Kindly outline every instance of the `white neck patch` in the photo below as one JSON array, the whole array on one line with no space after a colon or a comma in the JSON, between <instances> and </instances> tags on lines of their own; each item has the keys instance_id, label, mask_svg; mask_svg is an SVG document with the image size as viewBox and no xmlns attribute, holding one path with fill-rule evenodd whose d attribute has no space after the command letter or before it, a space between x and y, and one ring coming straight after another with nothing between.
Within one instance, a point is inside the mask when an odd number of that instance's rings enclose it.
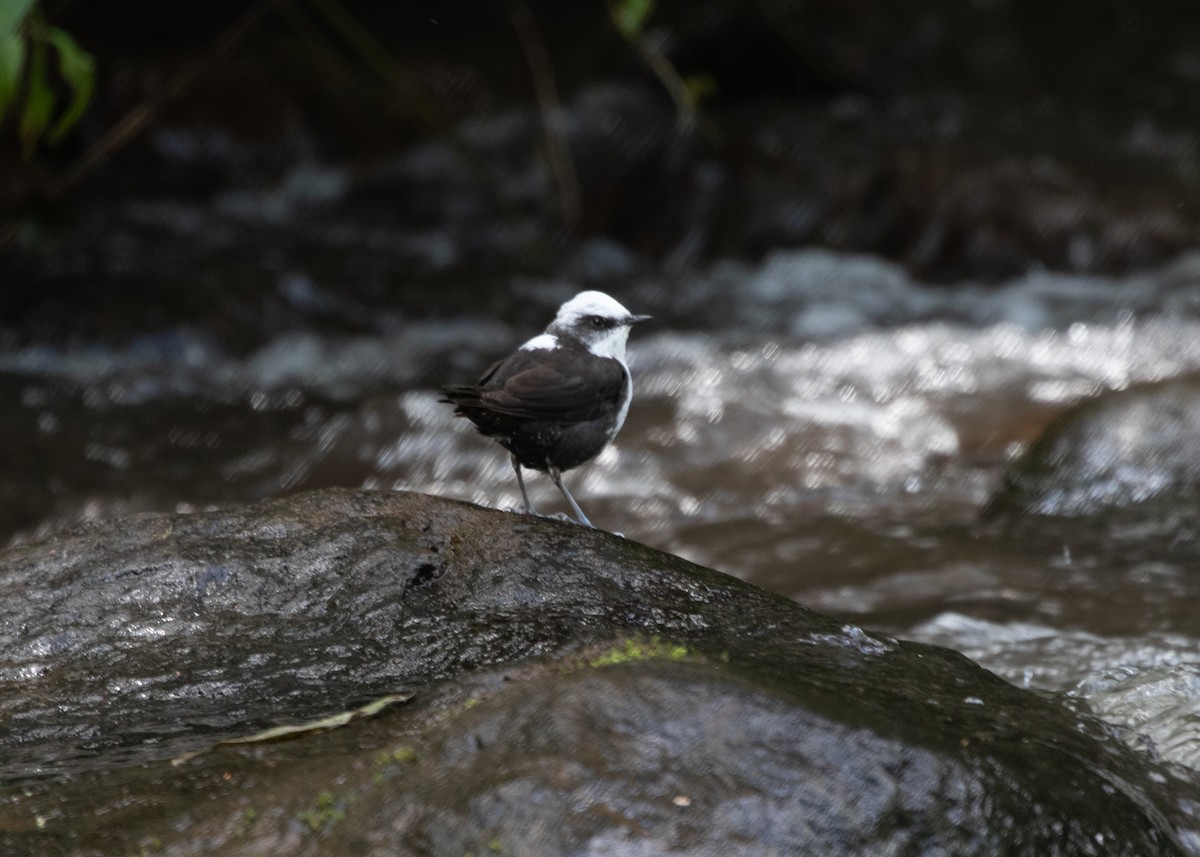
<instances>
[{"instance_id":1,"label":"white neck patch","mask_svg":"<svg viewBox=\"0 0 1200 857\"><path fill-rule=\"evenodd\" d=\"M559 346L558 338L552 334L544 333L534 337L521 345L519 350L529 351L536 350L551 350Z\"/></svg>"},{"instance_id":2,"label":"white neck patch","mask_svg":"<svg viewBox=\"0 0 1200 857\"><path fill-rule=\"evenodd\" d=\"M615 359L626 366L626 346L630 327L622 326L604 332L593 340L584 342L588 351L597 356Z\"/></svg>"}]
</instances>

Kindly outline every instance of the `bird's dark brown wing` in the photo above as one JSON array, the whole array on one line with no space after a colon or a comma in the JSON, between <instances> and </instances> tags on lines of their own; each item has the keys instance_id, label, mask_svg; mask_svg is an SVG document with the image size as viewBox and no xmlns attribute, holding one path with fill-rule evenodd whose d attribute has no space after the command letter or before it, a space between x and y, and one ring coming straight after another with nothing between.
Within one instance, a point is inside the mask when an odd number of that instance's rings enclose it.
<instances>
[{"instance_id":1,"label":"bird's dark brown wing","mask_svg":"<svg viewBox=\"0 0 1200 857\"><path fill-rule=\"evenodd\" d=\"M562 349L545 349L533 351L518 351L489 368L476 387L447 389L448 400L461 407L483 409L494 413L525 420L567 423L583 422L600 418L615 411L626 384L625 370L617 360Z\"/></svg>"}]
</instances>

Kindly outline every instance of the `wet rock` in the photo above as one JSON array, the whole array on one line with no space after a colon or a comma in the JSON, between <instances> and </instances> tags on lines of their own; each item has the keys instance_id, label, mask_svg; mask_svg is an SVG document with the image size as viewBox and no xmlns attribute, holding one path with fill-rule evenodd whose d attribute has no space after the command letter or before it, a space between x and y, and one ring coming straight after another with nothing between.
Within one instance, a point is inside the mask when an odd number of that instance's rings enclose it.
<instances>
[{"instance_id":1,"label":"wet rock","mask_svg":"<svg viewBox=\"0 0 1200 857\"><path fill-rule=\"evenodd\" d=\"M135 518L88 526L7 552L0 560L0 644L3 789L0 793L0 851L6 854L160 853L165 854L797 854L1182 854L1145 760L1056 704L1017 689L948 650L897 641L848 626L740 581L607 534L414 494L335 491L220 512ZM413 692L413 700L338 729L284 743L221 747L175 767L166 759L271 725L344 709L395 692Z\"/></svg>"},{"instance_id":2,"label":"wet rock","mask_svg":"<svg viewBox=\"0 0 1200 857\"><path fill-rule=\"evenodd\" d=\"M1200 492L1200 379L1183 378L1107 394L1074 406L1054 421L1019 459L1012 464L984 512L989 517L1036 515L1051 516L1085 516L1114 510L1153 506L1158 512L1189 511Z\"/></svg>"}]
</instances>

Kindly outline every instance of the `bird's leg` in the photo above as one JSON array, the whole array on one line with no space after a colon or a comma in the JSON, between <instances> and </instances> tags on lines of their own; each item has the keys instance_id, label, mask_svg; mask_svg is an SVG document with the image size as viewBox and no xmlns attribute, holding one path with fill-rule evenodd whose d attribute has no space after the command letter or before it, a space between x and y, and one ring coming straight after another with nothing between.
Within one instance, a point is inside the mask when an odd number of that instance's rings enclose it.
<instances>
[{"instance_id":1,"label":"bird's leg","mask_svg":"<svg viewBox=\"0 0 1200 857\"><path fill-rule=\"evenodd\" d=\"M515 472L524 503L524 513L536 516L538 514L532 505L528 497L523 477L521 466L515 454L511 456L512 464Z\"/></svg>"},{"instance_id":2,"label":"bird's leg","mask_svg":"<svg viewBox=\"0 0 1200 857\"><path fill-rule=\"evenodd\" d=\"M548 465L548 472L554 483L566 499L574 512L579 523L590 528L594 528L593 526L569 492L563 483L560 471L556 468Z\"/></svg>"}]
</instances>

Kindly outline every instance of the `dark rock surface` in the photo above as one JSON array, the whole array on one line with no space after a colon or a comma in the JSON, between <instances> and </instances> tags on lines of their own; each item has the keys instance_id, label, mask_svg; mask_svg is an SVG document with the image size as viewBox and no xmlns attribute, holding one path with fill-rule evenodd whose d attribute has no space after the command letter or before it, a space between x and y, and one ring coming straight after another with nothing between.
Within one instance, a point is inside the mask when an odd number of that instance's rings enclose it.
<instances>
[{"instance_id":1,"label":"dark rock surface","mask_svg":"<svg viewBox=\"0 0 1200 857\"><path fill-rule=\"evenodd\" d=\"M29 854L780 854L1052 854L1161 855L1182 853L1147 761L1063 707L1008 685L954 652L873 635L711 570L604 533L413 494L335 491L209 514L141 517L80 528L0 556L1 777L0 854ZM413 692L413 700L339 729L283 743L222 747L174 767L167 758L272 725L343 710L393 692Z\"/></svg>"},{"instance_id":2,"label":"dark rock surface","mask_svg":"<svg viewBox=\"0 0 1200 857\"><path fill-rule=\"evenodd\" d=\"M1074 406L1053 422L1007 472L1000 488L989 502L986 513L990 517L1030 515L1057 516L1085 516L1122 509L1153 508L1155 514L1193 509L1200 494L1200 379L1185 378L1109 393Z\"/></svg>"}]
</instances>

